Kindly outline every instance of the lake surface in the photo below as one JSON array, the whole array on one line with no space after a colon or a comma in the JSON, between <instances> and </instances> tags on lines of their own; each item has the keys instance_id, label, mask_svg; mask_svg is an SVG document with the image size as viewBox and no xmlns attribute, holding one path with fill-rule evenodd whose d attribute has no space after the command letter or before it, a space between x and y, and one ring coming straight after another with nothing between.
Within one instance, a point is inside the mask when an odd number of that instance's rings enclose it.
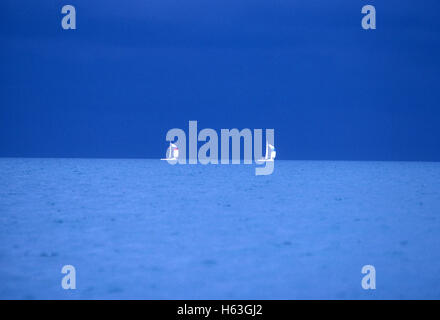
<instances>
[{"instance_id":1,"label":"lake surface","mask_svg":"<svg viewBox=\"0 0 440 320\"><path fill-rule=\"evenodd\" d=\"M157 160L66 159L4 159L0 160L0 299L309 299L440 299L440 163L392 162L275 161L275 172L269 176L255 176L255 165L172 165ZM76 290L62 290L61 285L61 267L69 264L76 268ZM361 268L368 264L376 267L376 290L363 290Z\"/></svg>"}]
</instances>

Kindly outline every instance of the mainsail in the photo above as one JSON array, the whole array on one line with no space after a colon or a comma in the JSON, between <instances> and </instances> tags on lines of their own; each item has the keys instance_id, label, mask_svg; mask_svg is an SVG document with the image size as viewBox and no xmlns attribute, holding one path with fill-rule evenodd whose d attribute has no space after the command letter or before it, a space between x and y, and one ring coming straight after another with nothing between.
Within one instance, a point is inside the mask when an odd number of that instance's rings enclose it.
<instances>
[{"instance_id":1,"label":"mainsail","mask_svg":"<svg viewBox=\"0 0 440 320\"><path fill-rule=\"evenodd\" d=\"M177 159L179 155L179 151L177 146L175 144L171 144L172 150L172 158L173 160ZM170 149L170 155L171 153L171 147Z\"/></svg>"},{"instance_id":2,"label":"mainsail","mask_svg":"<svg viewBox=\"0 0 440 320\"><path fill-rule=\"evenodd\" d=\"M269 160L273 161L275 158L276 154L275 147L273 145L269 144L268 143L268 148L270 151L270 152L267 156L266 154L267 160Z\"/></svg>"},{"instance_id":3,"label":"mainsail","mask_svg":"<svg viewBox=\"0 0 440 320\"><path fill-rule=\"evenodd\" d=\"M166 158L160 160L177 160L177 159L179 155L179 151L177 145L174 144L170 142L170 145L167 151Z\"/></svg>"},{"instance_id":4,"label":"mainsail","mask_svg":"<svg viewBox=\"0 0 440 320\"><path fill-rule=\"evenodd\" d=\"M276 154L275 147L267 142L266 143L266 151L265 155L263 159L258 160L258 162L261 162L274 161Z\"/></svg>"}]
</instances>

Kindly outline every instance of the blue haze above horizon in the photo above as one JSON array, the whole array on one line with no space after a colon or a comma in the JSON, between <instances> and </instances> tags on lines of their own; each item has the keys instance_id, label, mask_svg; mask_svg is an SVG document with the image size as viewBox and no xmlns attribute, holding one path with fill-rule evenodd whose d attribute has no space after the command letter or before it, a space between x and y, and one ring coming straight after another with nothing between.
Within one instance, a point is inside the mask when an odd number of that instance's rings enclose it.
<instances>
[{"instance_id":1,"label":"blue haze above horizon","mask_svg":"<svg viewBox=\"0 0 440 320\"><path fill-rule=\"evenodd\" d=\"M440 22L438 18L439 1L372 1L368 0L300 1L227 0L206 2L201 0L110 1L7 1L0 2L0 71L0 157L161 158L167 149L166 133L171 127L188 131L188 120L197 120L199 129L208 128L274 128L278 159L345 160L389 160L440 161L440 93L438 79L440 68ZM375 5L377 12L377 30L366 31L361 28L361 7L367 4ZM61 30L61 6L73 4L77 11L77 30Z\"/></svg>"}]
</instances>

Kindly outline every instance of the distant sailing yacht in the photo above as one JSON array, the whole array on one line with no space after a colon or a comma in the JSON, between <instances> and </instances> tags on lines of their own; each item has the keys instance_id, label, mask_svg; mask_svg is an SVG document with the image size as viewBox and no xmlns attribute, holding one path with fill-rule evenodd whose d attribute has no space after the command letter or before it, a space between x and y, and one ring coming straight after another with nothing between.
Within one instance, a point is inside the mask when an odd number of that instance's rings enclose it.
<instances>
[{"instance_id":1,"label":"distant sailing yacht","mask_svg":"<svg viewBox=\"0 0 440 320\"><path fill-rule=\"evenodd\" d=\"M276 152L275 147L267 142L266 143L266 153L264 158L257 161L260 162L273 162L276 156Z\"/></svg>"},{"instance_id":2,"label":"distant sailing yacht","mask_svg":"<svg viewBox=\"0 0 440 320\"><path fill-rule=\"evenodd\" d=\"M178 147L174 144L170 142L170 145L168 149L169 149L169 154L167 151L167 158L163 159L159 159L168 161L173 160L177 160L178 156L179 156L179 152Z\"/></svg>"}]
</instances>

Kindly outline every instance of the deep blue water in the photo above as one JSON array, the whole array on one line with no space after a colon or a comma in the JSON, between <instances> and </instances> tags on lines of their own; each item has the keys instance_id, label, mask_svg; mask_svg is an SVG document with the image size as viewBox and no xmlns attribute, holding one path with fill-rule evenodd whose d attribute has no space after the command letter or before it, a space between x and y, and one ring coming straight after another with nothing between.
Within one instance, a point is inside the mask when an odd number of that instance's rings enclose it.
<instances>
[{"instance_id":1,"label":"deep blue water","mask_svg":"<svg viewBox=\"0 0 440 320\"><path fill-rule=\"evenodd\" d=\"M440 164L416 162L367 162L277 161L272 176L255 176L253 165L172 165L156 160L40 159L0 159L0 298L112 299L116 298L175 299L301 299L440 298ZM367 264L375 265L377 275L377 289L366 291L361 288L361 267ZM77 276L77 290L61 289L61 267L67 264L75 265Z\"/></svg>"}]
</instances>

